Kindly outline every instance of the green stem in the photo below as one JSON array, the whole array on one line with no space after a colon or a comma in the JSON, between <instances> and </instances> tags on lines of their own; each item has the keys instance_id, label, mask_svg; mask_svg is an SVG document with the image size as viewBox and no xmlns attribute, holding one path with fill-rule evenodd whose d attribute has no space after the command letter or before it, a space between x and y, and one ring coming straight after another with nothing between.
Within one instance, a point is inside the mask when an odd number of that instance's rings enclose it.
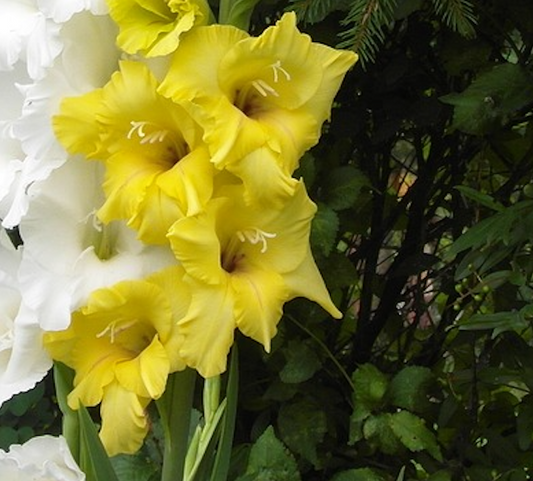
<instances>
[{"instance_id":1,"label":"green stem","mask_svg":"<svg viewBox=\"0 0 533 481\"><path fill-rule=\"evenodd\" d=\"M160 414L165 434L164 458L161 481L182 481L184 476L184 469L189 433L196 372L190 368L186 370L172 374L167 381L167 386L164 394L156 403Z\"/></svg>"}]
</instances>

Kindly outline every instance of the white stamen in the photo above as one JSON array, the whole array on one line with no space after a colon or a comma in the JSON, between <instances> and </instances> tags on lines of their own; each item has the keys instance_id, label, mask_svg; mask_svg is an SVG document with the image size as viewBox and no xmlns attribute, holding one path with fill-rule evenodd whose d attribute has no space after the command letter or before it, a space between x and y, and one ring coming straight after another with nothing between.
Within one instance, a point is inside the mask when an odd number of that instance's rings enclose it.
<instances>
[{"instance_id":1,"label":"white stamen","mask_svg":"<svg viewBox=\"0 0 533 481\"><path fill-rule=\"evenodd\" d=\"M117 321L113 322L107 326L104 330L97 334L96 337L99 338L103 337L109 334L111 343L114 344L116 336L122 332L133 326L138 321L134 320L128 322L117 328L116 325Z\"/></svg>"},{"instance_id":2,"label":"white stamen","mask_svg":"<svg viewBox=\"0 0 533 481\"><path fill-rule=\"evenodd\" d=\"M278 235L275 233L271 233L261 230L257 228L251 228L243 231L238 231L236 234L241 242L249 241L253 245L260 243L262 244L260 253L264 253L268 250L267 239L273 239Z\"/></svg>"},{"instance_id":3,"label":"white stamen","mask_svg":"<svg viewBox=\"0 0 533 481\"><path fill-rule=\"evenodd\" d=\"M148 143L152 144L157 142L161 142L165 139L169 132L168 130L156 130L148 134L143 129L148 125L156 126L155 124L145 121L131 121L130 124L132 127L127 134L127 138L131 139L135 132L141 139L141 145Z\"/></svg>"},{"instance_id":4,"label":"white stamen","mask_svg":"<svg viewBox=\"0 0 533 481\"><path fill-rule=\"evenodd\" d=\"M273 71L274 78L274 82L277 83L279 79L279 76L278 71L282 73L285 77L287 81L291 81L291 76L288 71L284 69L281 65L281 61L277 60L274 64L270 65Z\"/></svg>"},{"instance_id":5,"label":"white stamen","mask_svg":"<svg viewBox=\"0 0 533 481\"><path fill-rule=\"evenodd\" d=\"M263 80L262 79L258 79L251 82L255 89L264 97L268 97L268 94L274 95L276 97L280 96L279 95L274 88L273 88L267 83Z\"/></svg>"}]
</instances>

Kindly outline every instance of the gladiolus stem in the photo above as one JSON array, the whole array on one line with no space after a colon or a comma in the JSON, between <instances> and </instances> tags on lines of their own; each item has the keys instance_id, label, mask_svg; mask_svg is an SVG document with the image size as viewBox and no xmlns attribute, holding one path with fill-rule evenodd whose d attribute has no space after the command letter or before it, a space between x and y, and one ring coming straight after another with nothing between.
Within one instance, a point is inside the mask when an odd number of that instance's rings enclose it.
<instances>
[{"instance_id":1,"label":"gladiolus stem","mask_svg":"<svg viewBox=\"0 0 533 481\"><path fill-rule=\"evenodd\" d=\"M182 481L184 474L185 459L189 434L190 418L191 414L196 372L190 368L173 374L168 378L166 391L160 400L156 401L165 433L165 444L162 476L161 481Z\"/></svg>"}]
</instances>

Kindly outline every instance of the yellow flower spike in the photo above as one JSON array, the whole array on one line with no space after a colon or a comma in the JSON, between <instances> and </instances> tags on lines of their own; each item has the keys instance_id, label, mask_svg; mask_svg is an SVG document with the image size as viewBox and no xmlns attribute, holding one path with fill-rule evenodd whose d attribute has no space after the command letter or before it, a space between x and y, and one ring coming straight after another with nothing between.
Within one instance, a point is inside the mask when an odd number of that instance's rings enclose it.
<instances>
[{"instance_id":1,"label":"yellow flower spike","mask_svg":"<svg viewBox=\"0 0 533 481\"><path fill-rule=\"evenodd\" d=\"M124 219L139 232L140 239L149 244L165 244L167 230L177 218L199 212L212 195L214 168L210 161L208 148L202 143L202 131L183 108L157 93L158 83L146 65L137 62L123 61L109 83L103 88L80 97L65 99L61 106L60 114L54 118L54 129L59 140L71 154L83 154L97 160L103 161L106 167L104 186L106 201L97 214L105 224L117 219ZM80 125L90 127L86 129L79 129Z\"/></svg>"},{"instance_id":2,"label":"yellow flower spike","mask_svg":"<svg viewBox=\"0 0 533 481\"><path fill-rule=\"evenodd\" d=\"M204 128L204 139L209 148L213 163L220 169L227 169L243 180L250 198L279 204L280 198L291 195L292 190L285 187L291 180L276 180L276 187L268 186L260 191L253 188L263 174L253 166L271 163L276 166L267 170L289 179L298 165L298 160L304 152L318 142L323 124L329 117L333 100L347 71L357 61L357 55L352 52L334 49L311 41L310 37L297 30L295 13L287 13L273 26L268 28L258 37L250 37L236 28L216 25L194 29L185 37L174 55L168 74L159 87L160 92L176 101L185 101L185 106Z\"/></svg>"},{"instance_id":3,"label":"yellow flower spike","mask_svg":"<svg viewBox=\"0 0 533 481\"><path fill-rule=\"evenodd\" d=\"M76 410L80 404L91 407L101 402L102 429L100 435L108 454L132 453L138 450L145 436L148 424L144 410L150 400L157 399L163 394L168 376L171 372L184 369L185 365L179 354L183 338L176 324L187 312L190 301L189 287L183 282L184 269L180 266L173 266L140 281L123 281L110 288L100 289L92 293L86 306L73 314L71 324L66 331L45 333L44 344L53 359L64 363L75 370L74 388L68 397L69 406Z\"/></svg>"},{"instance_id":4,"label":"yellow flower spike","mask_svg":"<svg viewBox=\"0 0 533 481\"><path fill-rule=\"evenodd\" d=\"M187 274L184 278L192 293L190 306L186 316L179 321L179 329L184 338L180 354L187 364L196 369L206 378L222 373L226 367L226 358L232 344L235 327L262 344L268 351L282 313L283 304L292 298L303 295L316 301L337 319L342 316L333 304L310 252L309 239L311 221L317 209L308 197L303 182L296 184L294 195L288 198L281 210L244 203L242 186L229 186L207 205L205 212L178 220L168 232L172 248Z\"/></svg>"},{"instance_id":5,"label":"yellow flower spike","mask_svg":"<svg viewBox=\"0 0 533 481\"><path fill-rule=\"evenodd\" d=\"M181 35L188 31L194 26L205 25L209 22L212 15L207 0L107 0L111 16L119 27L120 32L117 38L118 46L130 54L140 53L148 57L159 56L170 54L178 47Z\"/></svg>"}]
</instances>

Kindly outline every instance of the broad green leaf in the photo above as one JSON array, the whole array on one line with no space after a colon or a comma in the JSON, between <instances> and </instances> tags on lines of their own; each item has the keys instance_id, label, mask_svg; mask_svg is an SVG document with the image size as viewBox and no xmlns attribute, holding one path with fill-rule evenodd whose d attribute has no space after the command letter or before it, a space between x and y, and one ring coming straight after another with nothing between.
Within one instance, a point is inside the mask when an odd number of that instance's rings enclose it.
<instances>
[{"instance_id":1,"label":"broad green leaf","mask_svg":"<svg viewBox=\"0 0 533 481\"><path fill-rule=\"evenodd\" d=\"M157 473L158 467L149 461L145 456L127 455L119 455L111 458L111 463L116 473L116 475L119 481L150 481L153 476Z\"/></svg>"},{"instance_id":2,"label":"broad green leaf","mask_svg":"<svg viewBox=\"0 0 533 481\"><path fill-rule=\"evenodd\" d=\"M338 473L329 481L386 481L386 479L374 470L369 468L361 468L359 469L352 469Z\"/></svg>"},{"instance_id":3,"label":"broad green leaf","mask_svg":"<svg viewBox=\"0 0 533 481\"><path fill-rule=\"evenodd\" d=\"M325 413L316 403L307 400L303 400L290 404L286 404L281 407L278 417L278 428L282 440L293 452L297 453L310 462L315 466L319 466L318 449L318 444L322 441L327 430L327 421Z\"/></svg>"},{"instance_id":4,"label":"broad green leaf","mask_svg":"<svg viewBox=\"0 0 533 481\"><path fill-rule=\"evenodd\" d=\"M430 369L420 366L408 366L396 374L390 382L388 393L388 397L391 404L395 406L415 412L420 412L424 410L427 405L427 387L433 381L434 377Z\"/></svg>"},{"instance_id":5,"label":"broad green leaf","mask_svg":"<svg viewBox=\"0 0 533 481\"><path fill-rule=\"evenodd\" d=\"M283 444L275 435L273 427L269 426L254 444L251 449L249 457L247 469L244 475L239 477L236 481L300 481L300 476L296 462L291 454Z\"/></svg>"},{"instance_id":6,"label":"broad green leaf","mask_svg":"<svg viewBox=\"0 0 533 481\"><path fill-rule=\"evenodd\" d=\"M353 373L352 378L354 386L353 400L355 405L362 403L372 409L380 407L385 397L389 381L386 375L373 365L368 363L362 365Z\"/></svg>"},{"instance_id":7,"label":"broad green leaf","mask_svg":"<svg viewBox=\"0 0 533 481\"><path fill-rule=\"evenodd\" d=\"M533 79L529 73L519 65L509 63L495 66L489 71L479 75L466 90L461 93L454 93L441 97L441 101L454 106L453 126L458 129L468 134L483 135L490 133L506 124L515 113L533 101Z\"/></svg>"},{"instance_id":8,"label":"broad green leaf","mask_svg":"<svg viewBox=\"0 0 533 481\"><path fill-rule=\"evenodd\" d=\"M333 170L328 176L324 184L324 192L328 206L335 210L340 210L352 207L356 202L362 189L370 186L368 179L361 171L351 166L343 166Z\"/></svg>"},{"instance_id":9,"label":"broad green leaf","mask_svg":"<svg viewBox=\"0 0 533 481\"><path fill-rule=\"evenodd\" d=\"M335 246L335 243L339 226L339 219L337 213L330 207L322 203L318 203L318 210L312 222L311 237L311 245L322 252L327 257L332 251Z\"/></svg>"},{"instance_id":10,"label":"broad green leaf","mask_svg":"<svg viewBox=\"0 0 533 481\"><path fill-rule=\"evenodd\" d=\"M363 431L364 421L371 415L374 410L379 410L383 405L389 381L387 377L371 364L363 364L353 373L352 378L354 387L354 391L352 395L354 408L350 417L349 440L349 444L353 444L360 440L364 437Z\"/></svg>"},{"instance_id":11,"label":"broad green leaf","mask_svg":"<svg viewBox=\"0 0 533 481\"><path fill-rule=\"evenodd\" d=\"M392 430L399 439L403 445L411 451L416 452L425 450L438 461L442 461L442 455L436 439L434 433L429 430L425 425L422 419L412 413L405 411L400 411L390 415L390 426Z\"/></svg>"},{"instance_id":12,"label":"broad green leaf","mask_svg":"<svg viewBox=\"0 0 533 481\"><path fill-rule=\"evenodd\" d=\"M285 365L281 370L279 374L281 380L285 383L299 383L304 382L311 378L321 366L320 360L316 353L306 342L290 341L288 346L284 351L287 361Z\"/></svg>"},{"instance_id":13,"label":"broad green leaf","mask_svg":"<svg viewBox=\"0 0 533 481\"><path fill-rule=\"evenodd\" d=\"M450 472L448 471L440 470L440 471L433 473L428 479L428 481L452 481L452 476Z\"/></svg>"},{"instance_id":14,"label":"broad green leaf","mask_svg":"<svg viewBox=\"0 0 533 481\"><path fill-rule=\"evenodd\" d=\"M9 410L13 415L18 417L22 416L43 397L45 389L44 383L41 382L32 389L26 392L23 392L15 396L8 402Z\"/></svg>"},{"instance_id":15,"label":"broad green leaf","mask_svg":"<svg viewBox=\"0 0 533 481\"><path fill-rule=\"evenodd\" d=\"M370 417L364 422L363 431L364 438L372 445L376 447L385 454L393 455L398 454L402 451L403 447L398 438L398 436L392 429L392 415L389 413L385 413Z\"/></svg>"}]
</instances>

